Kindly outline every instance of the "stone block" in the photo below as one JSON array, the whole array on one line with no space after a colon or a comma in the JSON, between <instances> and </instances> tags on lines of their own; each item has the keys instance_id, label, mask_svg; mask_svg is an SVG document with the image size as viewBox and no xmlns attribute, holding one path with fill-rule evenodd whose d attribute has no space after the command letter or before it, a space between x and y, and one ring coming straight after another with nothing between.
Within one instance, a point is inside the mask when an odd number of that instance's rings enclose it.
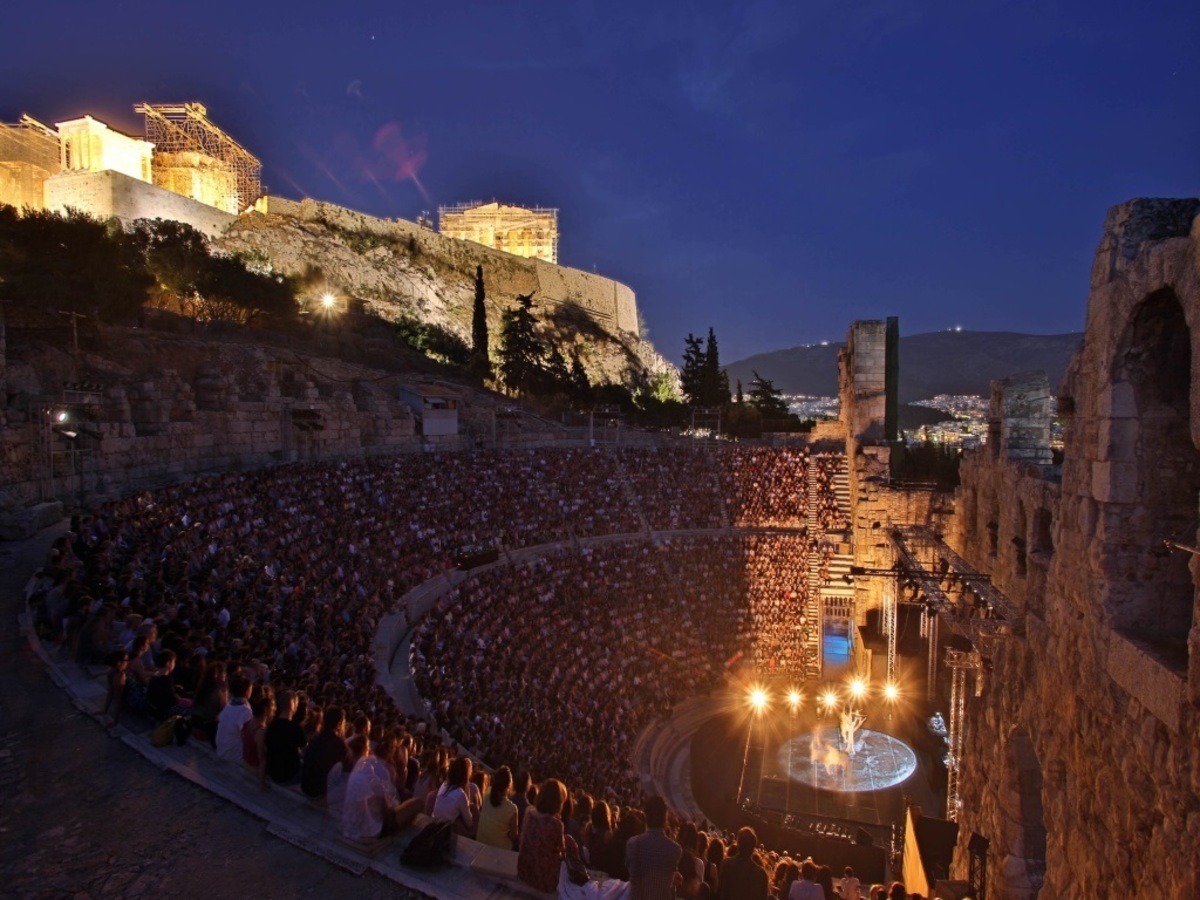
<instances>
[{"instance_id":1,"label":"stone block","mask_svg":"<svg viewBox=\"0 0 1200 900\"><path fill-rule=\"evenodd\" d=\"M1092 495L1098 502L1128 504L1136 502L1138 498L1137 485L1137 464L1107 461L1105 462L1093 462L1091 466L1092 484Z\"/></svg>"}]
</instances>

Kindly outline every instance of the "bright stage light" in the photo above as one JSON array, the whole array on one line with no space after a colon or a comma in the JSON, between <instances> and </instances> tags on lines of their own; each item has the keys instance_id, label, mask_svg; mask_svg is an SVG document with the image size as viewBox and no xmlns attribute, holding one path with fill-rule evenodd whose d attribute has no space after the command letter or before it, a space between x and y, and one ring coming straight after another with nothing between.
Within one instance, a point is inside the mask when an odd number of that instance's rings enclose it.
<instances>
[{"instance_id":1,"label":"bright stage light","mask_svg":"<svg viewBox=\"0 0 1200 900\"><path fill-rule=\"evenodd\" d=\"M792 712L794 713L799 709L802 699L802 697L798 690L793 689L788 693L787 700L788 704Z\"/></svg>"},{"instance_id":2,"label":"bright stage light","mask_svg":"<svg viewBox=\"0 0 1200 900\"><path fill-rule=\"evenodd\" d=\"M849 685L849 689L852 696L857 699L861 699L866 694L867 686L866 681L861 678L854 678Z\"/></svg>"},{"instance_id":3,"label":"bright stage light","mask_svg":"<svg viewBox=\"0 0 1200 900\"><path fill-rule=\"evenodd\" d=\"M764 689L760 687L756 687L751 690L749 698L752 707L756 713L761 712L767 704L767 695Z\"/></svg>"},{"instance_id":4,"label":"bright stage light","mask_svg":"<svg viewBox=\"0 0 1200 900\"><path fill-rule=\"evenodd\" d=\"M894 702L899 698L899 690L897 685L893 683L887 683L884 688L884 696L887 701Z\"/></svg>"},{"instance_id":5,"label":"bright stage light","mask_svg":"<svg viewBox=\"0 0 1200 900\"><path fill-rule=\"evenodd\" d=\"M836 707L838 703L838 698L835 692L827 689L820 699L823 705L828 708Z\"/></svg>"},{"instance_id":6,"label":"bright stage light","mask_svg":"<svg viewBox=\"0 0 1200 900\"><path fill-rule=\"evenodd\" d=\"M325 309L332 309L336 301L334 295L326 293L321 299Z\"/></svg>"}]
</instances>

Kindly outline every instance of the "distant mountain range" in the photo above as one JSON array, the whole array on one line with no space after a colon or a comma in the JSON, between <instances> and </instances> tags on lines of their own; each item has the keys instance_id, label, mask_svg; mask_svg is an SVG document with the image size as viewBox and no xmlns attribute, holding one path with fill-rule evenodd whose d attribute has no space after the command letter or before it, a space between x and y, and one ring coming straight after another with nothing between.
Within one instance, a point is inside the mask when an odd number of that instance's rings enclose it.
<instances>
[{"instance_id":1,"label":"distant mountain range","mask_svg":"<svg viewBox=\"0 0 1200 900\"><path fill-rule=\"evenodd\" d=\"M1039 335L1000 332L942 331L901 337L899 352L900 373L899 396L901 404L926 399L938 394L989 395L990 381L1021 372L1040 369L1047 371L1052 391L1056 390L1071 356L1081 345L1083 333ZM836 397L838 389L837 356L844 343L802 346L755 355L726 365L732 387L739 379L747 393L755 371L786 393Z\"/></svg>"}]
</instances>

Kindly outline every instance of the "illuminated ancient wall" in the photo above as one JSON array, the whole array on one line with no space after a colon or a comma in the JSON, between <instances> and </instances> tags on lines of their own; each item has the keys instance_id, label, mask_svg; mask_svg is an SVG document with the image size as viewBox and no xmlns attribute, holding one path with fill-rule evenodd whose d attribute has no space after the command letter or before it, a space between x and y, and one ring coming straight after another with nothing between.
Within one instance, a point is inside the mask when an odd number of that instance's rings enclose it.
<instances>
[{"instance_id":1,"label":"illuminated ancient wall","mask_svg":"<svg viewBox=\"0 0 1200 900\"><path fill-rule=\"evenodd\" d=\"M61 169L66 172L90 172L113 171L144 182L151 182L151 157L153 145L143 140L127 136L111 129L106 124L87 116L57 124L61 148Z\"/></svg>"},{"instance_id":2,"label":"illuminated ancient wall","mask_svg":"<svg viewBox=\"0 0 1200 900\"><path fill-rule=\"evenodd\" d=\"M165 189L235 215L240 212L236 176L228 164L205 154L193 152L156 153L153 160L153 178L154 184Z\"/></svg>"},{"instance_id":3,"label":"illuminated ancient wall","mask_svg":"<svg viewBox=\"0 0 1200 900\"><path fill-rule=\"evenodd\" d=\"M1200 897L1200 612L1197 604L1200 559L1163 541L1196 547L1200 469L1200 200L1135 200L1110 210L1094 265L1085 339L1059 390L1059 412L1066 420L1064 461L1054 466L1048 453L1049 397L1044 377L1025 375L995 382L992 407L994 442L964 457L958 511L947 538L974 567L988 573L1023 616L999 643L981 692L966 699L965 751L960 786L962 834L955 866L960 877L967 868L965 843L973 831L989 839L990 895L1012 898L1113 896L1116 885L1152 884L1163 896Z\"/></svg>"},{"instance_id":4,"label":"illuminated ancient wall","mask_svg":"<svg viewBox=\"0 0 1200 900\"><path fill-rule=\"evenodd\" d=\"M41 210L44 206L44 181L54 173L43 168L27 163L0 161L0 204L12 206L21 209Z\"/></svg>"},{"instance_id":5,"label":"illuminated ancient wall","mask_svg":"<svg viewBox=\"0 0 1200 900\"><path fill-rule=\"evenodd\" d=\"M452 263L457 272L473 276L476 265L484 265L489 299L511 301L519 294L535 293L536 302L545 306L577 305L611 334L637 334L638 318L635 292L628 286L596 274L548 263L539 259L526 259L497 251L472 242L456 240L402 219L386 220L372 217L330 204L309 200L298 202L275 197L263 197L255 207L263 213L321 222L343 231L375 235L383 239L408 243L430 257ZM287 259L287 248L273 247L270 254L273 259ZM303 270L304 259L297 257L295 262L299 271ZM361 295L370 297L370 292L360 290Z\"/></svg>"},{"instance_id":6,"label":"illuminated ancient wall","mask_svg":"<svg viewBox=\"0 0 1200 900\"><path fill-rule=\"evenodd\" d=\"M46 209L62 212L74 208L104 220L114 216L127 223L140 218L176 220L190 224L211 238L221 234L236 217L213 207L113 171L97 172L65 172L47 179L45 183Z\"/></svg>"},{"instance_id":7,"label":"illuminated ancient wall","mask_svg":"<svg viewBox=\"0 0 1200 900\"><path fill-rule=\"evenodd\" d=\"M493 202L485 204L445 207L439 209L439 232L445 236L473 242L522 257L539 259L557 264L558 226L556 209L532 209Z\"/></svg>"}]
</instances>

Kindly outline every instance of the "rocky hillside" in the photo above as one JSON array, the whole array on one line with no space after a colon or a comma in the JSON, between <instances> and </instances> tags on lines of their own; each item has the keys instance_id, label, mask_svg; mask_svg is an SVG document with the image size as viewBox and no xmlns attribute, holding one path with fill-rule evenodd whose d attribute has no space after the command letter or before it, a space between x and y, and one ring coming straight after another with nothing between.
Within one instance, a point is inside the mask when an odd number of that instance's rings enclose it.
<instances>
[{"instance_id":1,"label":"rocky hillside","mask_svg":"<svg viewBox=\"0 0 1200 900\"><path fill-rule=\"evenodd\" d=\"M483 265L491 346L495 355L503 312L514 304L518 294L532 291L529 261L466 242L449 240L428 232L406 235L392 223L348 215L333 207L329 216L303 217L278 214L248 213L232 224L217 246L270 266L275 271L304 278L315 295L325 286L338 295L362 300L370 312L392 322L408 317L446 328L469 343L476 265ZM634 332L606 328L570 297L544 297L535 293L535 313L569 359L573 350L580 353L593 383L614 382L628 384L639 378L674 372L674 367Z\"/></svg>"}]
</instances>

